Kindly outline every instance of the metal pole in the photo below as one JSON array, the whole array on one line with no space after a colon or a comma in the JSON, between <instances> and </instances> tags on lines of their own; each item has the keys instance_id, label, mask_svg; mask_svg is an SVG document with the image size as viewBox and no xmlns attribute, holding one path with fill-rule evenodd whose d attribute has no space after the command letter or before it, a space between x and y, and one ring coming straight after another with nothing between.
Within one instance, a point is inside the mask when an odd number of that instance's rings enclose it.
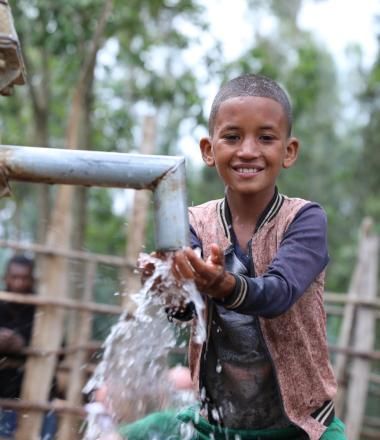
<instances>
[{"instance_id":1,"label":"metal pole","mask_svg":"<svg viewBox=\"0 0 380 440\"><path fill-rule=\"evenodd\" d=\"M80 150L72 150L49 148L4 146L0 146L0 168L3 172L7 180L26 181L38 183L46 183L123 188L148 189L152 190L154 194L154 208L156 239L156 249L164 251L178 249L188 243L188 224L185 169L185 161L183 157L147 155Z\"/></svg>"},{"instance_id":2,"label":"metal pole","mask_svg":"<svg viewBox=\"0 0 380 440\"><path fill-rule=\"evenodd\" d=\"M154 192L154 210L156 218L160 220L155 222L155 232L156 244L158 249L173 250L177 249L188 243L189 230L186 193L182 188L186 188L185 173L185 165L184 160L175 165L171 170L170 174L166 174L163 178L159 180Z\"/></svg>"}]
</instances>

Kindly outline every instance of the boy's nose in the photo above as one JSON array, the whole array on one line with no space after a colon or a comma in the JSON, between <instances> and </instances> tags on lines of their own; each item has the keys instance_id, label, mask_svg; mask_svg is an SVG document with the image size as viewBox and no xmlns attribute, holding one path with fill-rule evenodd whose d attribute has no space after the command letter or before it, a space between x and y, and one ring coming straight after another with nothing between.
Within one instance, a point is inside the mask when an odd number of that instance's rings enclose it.
<instances>
[{"instance_id":1,"label":"boy's nose","mask_svg":"<svg viewBox=\"0 0 380 440\"><path fill-rule=\"evenodd\" d=\"M249 157L249 158L258 156L260 153L260 147L254 138L250 137L244 138L240 145L239 152L238 152L241 157Z\"/></svg>"}]
</instances>

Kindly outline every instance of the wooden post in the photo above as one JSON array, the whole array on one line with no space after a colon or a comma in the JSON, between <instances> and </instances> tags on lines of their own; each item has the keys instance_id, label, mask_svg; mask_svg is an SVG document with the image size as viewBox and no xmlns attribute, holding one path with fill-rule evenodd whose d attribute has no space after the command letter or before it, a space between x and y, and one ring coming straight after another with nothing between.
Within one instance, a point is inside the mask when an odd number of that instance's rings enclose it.
<instances>
[{"instance_id":1,"label":"wooden post","mask_svg":"<svg viewBox=\"0 0 380 440\"><path fill-rule=\"evenodd\" d=\"M83 368L87 360L87 355L86 350L80 350L74 354L70 360L70 372L66 399L70 406L82 406L82 391L86 378L85 372ZM66 414L62 419L58 435L59 440L73 440L78 437L78 418L70 414ZM90 339L91 333L92 313L85 311L81 311L79 320L80 324L77 330L77 343L84 346ZM93 287L96 274L96 265L94 262L86 263L85 272L85 285L83 299L85 301L91 301L92 297Z\"/></svg>"},{"instance_id":2,"label":"wooden post","mask_svg":"<svg viewBox=\"0 0 380 440\"><path fill-rule=\"evenodd\" d=\"M31 357L27 360L21 396L21 400L47 402L56 367L57 356L53 353L59 349L62 343L64 322L64 310L54 307L46 307L42 309L37 308L35 315L31 348L40 348L51 352L45 357ZM61 299L67 297L68 284L67 269L67 259L57 256L43 257L39 294L45 298L56 298ZM71 222L72 218L69 214L72 197L72 187L65 186L58 194L50 228L48 234L48 245L65 248L69 248L69 239L72 226ZM16 436L16 440L39 440L42 423L43 413L32 413L24 412L23 417L19 417L19 425Z\"/></svg>"},{"instance_id":3,"label":"wooden post","mask_svg":"<svg viewBox=\"0 0 380 440\"><path fill-rule=\"evenodd\" d=\"M139 254L142 250L144 244L150 196L151 192L140 190L135 192L133 212L128 223L126 255L126 260L127 266L122 272L122 281L123 301L122 305L132 314L136 306L131 299L129 294L137 293L141 286L140 275L136 274L134 269ZM145 116L143 124L143 137L140 152L143 154L151 154L154 152L156 132L156 121L154 116Z\"/></svg>"},{"instance_id":4,"label":"wooden post","mask_svg":"<svg viewBox=\"0 0 380 440\"><path fill-rule=\"evenodd\" d=\"M345 421L350 440L359 440L362 427L367 398L368 386L371 370L371 365L370 360L357 357L352 360L349 384L347 391L347 397ZM359 258L363 259L362 271L360 275L360 284L358 292L362 298L369 300L375 300L377 295L378 265L379 238L373 233L372 222L367 218L363 223L363 242ZM374 347L376 326L376 318L374 312L371 308L363 307L357 310L356 322L353 337L353 348L367 351L371 351Z\"/></svg>"},{"instance_id":5,"label":"wooden post","mask_svg":"<svg viewBox=\"0 0 380 440\"><path fill-rule=\"evenodd\" d=\"M367 260L367 255L368 239L367 235L368 229L368 218L362 222L359 236L357 260L346 297L348 301L346 302L342 319L342 323L338 340L337 346L344 349L350 346L352 331L354 325L356 305L356 301L358 300L361 287L362 276ZM339 417L343 417L345 409L346 386L345 382L348 357L344 351L340 351L336 356L334 364L334 368L339 387L335 405L336 412Z\"/></svg>"},{"instance_id":6,"label":"wooden post","mask_svg":"<svg viewBox=\"0 0 380 440\"><path fill-rule=\"evenodd\" d=\"M354 324L356 306L355 302L358 298L358 294L361 284L362 274L366 260L366 243L365 226L363 222L360 230L359 237L357 261L355 267L347 294L347 299L352 301L345 304L337 346L343 349L349 347L350 344L352 331ZM343 417L346 389L345 379L348 360L347 354L342 351L336 355L334 365L335 375L338 382L338 394L336 398L335 407L336 412L339 417Z\"/></svg>"}]
</instances>

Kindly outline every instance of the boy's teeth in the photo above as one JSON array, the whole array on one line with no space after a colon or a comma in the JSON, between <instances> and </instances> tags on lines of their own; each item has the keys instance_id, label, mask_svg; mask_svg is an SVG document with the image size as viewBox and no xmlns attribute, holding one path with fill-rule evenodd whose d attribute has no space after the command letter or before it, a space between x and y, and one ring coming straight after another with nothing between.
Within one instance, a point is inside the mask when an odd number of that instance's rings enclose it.
<instances>
[{"instance_id":1,"label":"boy's teeth","mask_svg":"<svg viewBox=\"0 0 380 440\"><path fill-rule=\"evenodd\" d=\"M241 173L253 173L258 172L258 169L256 168L238 168L238 172Z\"/></svg>"}]
</instances>

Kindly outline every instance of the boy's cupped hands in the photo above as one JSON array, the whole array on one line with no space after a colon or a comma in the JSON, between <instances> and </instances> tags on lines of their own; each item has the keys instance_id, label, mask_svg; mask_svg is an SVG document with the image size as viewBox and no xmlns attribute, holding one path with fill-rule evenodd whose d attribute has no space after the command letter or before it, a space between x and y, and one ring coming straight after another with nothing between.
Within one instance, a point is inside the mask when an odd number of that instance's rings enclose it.
<instances>
[{"instance_id":1,"label":"boy's cupped hands","mask_svg":"<svg viewBox=\"0 0 380 440\"><path fill-rule=\"evenodd\" d=\"M193 279L199 291L216 299L222 300L232 293L235 286L235 277L225 270L224 257L223 250L215 243L211 245L209 257L205 260L199 257L197 253L192 249L188 247L175 253L172 269L175 277L179 280Z\"/></svg>"}]
</instances>

